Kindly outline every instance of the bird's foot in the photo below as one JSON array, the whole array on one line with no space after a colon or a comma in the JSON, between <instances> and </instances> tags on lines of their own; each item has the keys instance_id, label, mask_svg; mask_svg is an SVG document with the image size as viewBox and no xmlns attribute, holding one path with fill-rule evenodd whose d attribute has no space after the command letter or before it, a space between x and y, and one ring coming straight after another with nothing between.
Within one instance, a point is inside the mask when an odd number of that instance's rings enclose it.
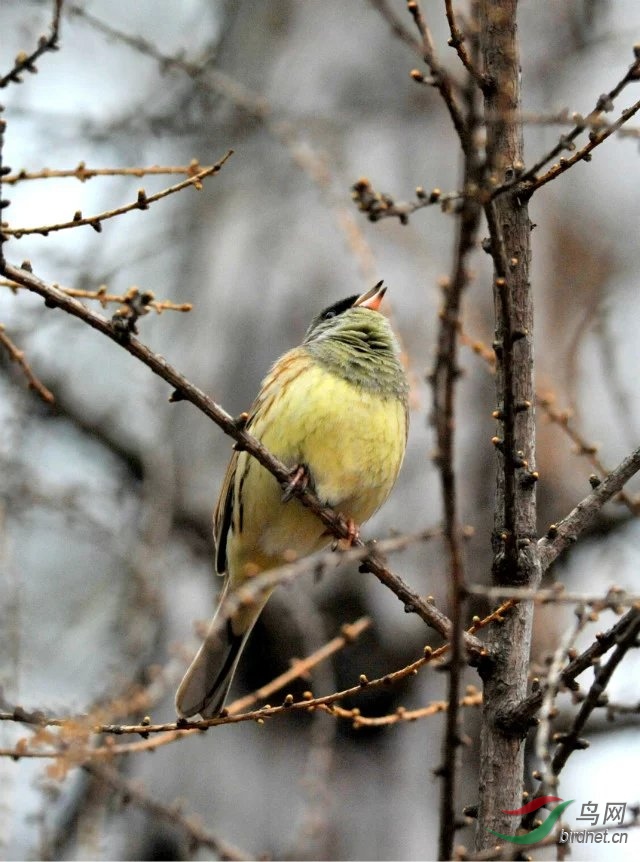
<instances>
[{"instance_id":1,"label":"bird's foot","mask_svg":"<svg viewBox=\"0 0 640 862\"><path fill-rule=\"evenodd\" d=\"M340 539L336 538L333 543L332 548L334 551L339 548L342 550L346 550L358 543L360 536L357 525L352 518L346 518L347 531L348 531L346 536Z\"/></svg>"},{"instance_id":2,"label":"bird's foot","mask_svg":"<svg viewBox=\"0 0 640 862\"><path fill-rule=\"evenodd\" d=\"M356 522L351 518L347 518L347 524L348 534L343 541L346 543L348 547L352 547L359 539L359 532Z\"/></svg>"},{"instance_id":3,"label":"bird's foot","mask_svg":"<svg viewBox=\"0 0 640 862\"><path fill-rule=\"evenodd\" d=\"M281 499L282 503L286 503L292 499L298 489L305 490L311 485L311 475L308 467L304 464L299 464L293 468L290 475L290 479L286 486Z\"/></svg>"}]
</instances>

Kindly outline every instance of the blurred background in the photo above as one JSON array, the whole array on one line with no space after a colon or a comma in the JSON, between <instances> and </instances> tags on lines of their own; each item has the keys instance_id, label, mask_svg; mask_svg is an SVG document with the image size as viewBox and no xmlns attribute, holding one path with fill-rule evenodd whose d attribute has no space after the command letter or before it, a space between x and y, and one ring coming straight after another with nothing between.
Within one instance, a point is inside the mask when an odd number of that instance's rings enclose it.
<instances>
[{"instance_id":1,"label":"blurred background","mask_svg":"<svg viewBox=\"0 0 640 862\"><path fill-rule=\"evenodd\" d=\"M271 361L300 341L311 318L326 305L386 279L389 311L408 358L412 382L412 421L407 458L391 500L365 528L367 538L438 525L441 509L426 374L432 364L442 277L451 269L455 223L435 206L416 213L405 227L392 218L372 225L351 202L350 186L362 176L398 200L413 199L416 186L452 191L459 187L458 146L437 92L411 81L409 71L422 65L373 2L329 0L197 0L88 3L64 5L61 50L38 61L39 74L5 90L5 164L21 169L163 165L213 164L231 147L236 152L217 176L151 207L90 228L11 240L5 254L14 265L28 257L40 278L70 287L123 293L134 284L162 299L194 303L192 313L150 314L140 321L140 337L234 415L248 408ZM40 403L4 352L0 352L0 681L6 703L66 715L108 703L134 683L154 687L153 721L172 721L174 687L198 643L197 623L210 617L218 587L212 564L211 514L232 446L221 432L188 404L168 404L169 387L119 347L32 296L0 286L0 320L56 398L53 408ZM164 804L181 798L206 826L254 857L344 859L425 859L435 854L442 717L368 731L320 714L224 727L118 765ZM532 206L538 391L574 413L572 421L610 469L638 444L640 380L637 375L639 171L639 125L536 194ZM316 583L309 576L275 594L254 633L235 685L238 695L254 689L366 613L374 623L359 640L290 691L323 694L404 666L437 639L371 576L343 570ZM586 113L625 74L640 36L640 9L634 0L522 0L520 16L527 159L532 162L570 128L561 111ZM104 786L76 770L59 782L39 760L0 761L0 855L8 858L192 858L184 835L132 806L119 809ZM467 578L489 582L494 472L493 378L482 357L463 350L457 425L460 519L476 530L467 547ZM11 226L43 224L112 208L170 185L175 177L27 181L7 190ZM612 583L637 592L639 531L627 508L610 506L589 538L557 566L554 575L572 589L604 592ZM621 768L640 755L636 714L623 723L593 722L591 752L575 754L563 775L563 798L636 802L635 771ZM592 465L539 409L540 531L587 494ZM51 2L2 0L0 66L3 72L49 28ZM415 590L448 607L447 559L435 540L393 558L392 566ZM421 706L445 694L445 676L424 670L416 679L357 700L364 714L375 715ZM487 257L478 250L463 313L468 338L492 343L492 301ZM571 619L571 608L542 608L537 617L535 660L541 663ZM476 803L477 716L468 712L459 808ZM422 5L441 56L458 74L441 2L426 0ZM611 697L629 701L632 663L625 677L613 681ZM0 746L12 746L26 732L4 721ZM384 3L411 31L404 1ZM615 105L620 110L638 96L632 86ZM611 858L596 844L582 858ZM473 833L463 829L458 840L470 847ZM631 832L625 854L640 846ZM607 611L595 628L615 621Z\"/></svg>"}]
</instances>

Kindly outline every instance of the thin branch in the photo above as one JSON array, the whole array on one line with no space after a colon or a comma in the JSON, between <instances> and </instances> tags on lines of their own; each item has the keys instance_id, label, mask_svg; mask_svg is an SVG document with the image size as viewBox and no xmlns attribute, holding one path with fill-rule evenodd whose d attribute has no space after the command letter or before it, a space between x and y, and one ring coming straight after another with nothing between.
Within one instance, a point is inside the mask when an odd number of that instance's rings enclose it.
<instances>
[{"instance_id":1,"label":"thin branch","mask_svg":"<svg viewBox=\"0 0 640 862\"><path fill-rule=\"evenodd\" d=\"M554 159L564 151L575 149L574 140L587 128L592 128L593 123L598 121L602 113L613 109L614 100L628 84L640 78L640 57L636 48L636 60L632 63L627 72L609 92L600 96L593 111L585 118L577 114L575 126L568 134L561 136L557 144L524 172L510 178L493 190L492 196L496 197L517 186L530 187L532 191L544 184L539 181L537 174L546 164ZM640 107L640 103L636 103L633 107L624 112L619 120L600 131L592 130L593 140L589 142L590 149L582 148L579 158L583 159L596 146L620 128L620 126L634 115ZM570 164L560 170L560 163L554 176L567 170ZM549 182L549 171L544 182ZM579 159L575 157L573 163Z\"/></svg>"},{"instance_id":2,"label":"thin branch","mask_svg":"<svg viewBox=\"0 0 640 862\"><path fill-rule=\"evenodd\" d=\"M465 40L465 36L458 26L453 8L452 0L445 0L445 10L450 32L450 38L447 44L454 49L470 77L481 90L485 89L488 83L485 75L478 70L472 61L464 45Z\"/></svg>"},{"instance_id":3,"label":"thin branch","mask_svg":"<svg viewBox=\"0 0 640 862\"><path fill-rule=\"evenodd\" d=\"M38 234L45 236L52 232L88 225L100 233L102 222L135 210L147 210L151 204L192 185L198 191L202 189L201 181L209 176L217 174L224 164L233 153L230 149L216 164L202 169L195 174L180 182L151 195L147 195L144 189L139 189L136 201L129 204L88 217L83 217L81 211L76 212L73 219L69 221L34 227L23 227L13 228L3 225L3 232L8 236L14 236L18 239L25 235Z\"/></svg>"},{"instance_id":4,"label":"thin branch","mask_svg":"<svg viewBox=\"0 0 640 862\"><path fill-rule=\"evenodd\" d=\"M403 707L398 707L394 713L380 716L363 716L358 708L347 709L334 705L326 709L326 712L339 718L351 721L352 725L355 730L365 727L383 727L405 722L413 722L449 711L449 702L445 700L435 700L425 706L412 710L408 710ZM473 686L468 686L466 694L458 702L459 708L472 707L478 707L482 705L482 693Z\"/></svg>"},{"instance_id":5,"label":"thin branch","mask_svg":"<svg viewBox=\"0 0 640 862\"><path fill-rule=\"evenodd\" d=\"M154 309L159 315L165 311L173 311L185 313L192 311L194 306L190 303L175 303L169 300L156 300L153 292L148 290L142 291L136 286L132 286L123 294L110 294L106 285L102 285L95 291L58 285L59 289L67 295L75 298L96 301L104 308L111 304L117 303L121 305L138 307L140 315L143 309ZM18 283L4 279L0 279L0 286L7 287L15 293L24 287Z\"/></svg>"},{"instance_id":6,"label":"thin branch","mask_svg":"<svg viewBox=\"0 0 640 862\"><path fill-rule=\"evenodd\" d=\"M0 78L0 90L11 83L22 83L20 75L26 72L35 74L38 70L34 63L45 53L58 50L59 46L59 31L63 0L53 0L53 13L49 36L44 35L39 38L37 47L29 54L21 50L16 57L12 69Z\"/></svg>"},{"instance_id":7,"label":"thin branch","mask_svg":"<svg viewBox=\"0 0 640 862\"><path fill-rule=\"evenodd\" d=\"M232 860L232 862L241 862L255 858L204 828L195 816L187 816L183 813L179 804L167 805L161 803L146 793L137 782L128 781L114 768L107 764L87 763L82 766L86 772L112 789L127 803L131 802L148 812L155 818L181 830L188 838L190 849L190 856L199 848L205 848L212 851L222 860Z\"/></svg>"},{"instance_id":8,"label":"thin branch","mask_svg":"<svg viewBox=\"0 0 640 862\"><path fill-rule=\"evenodd\" d=\"M603 633L598 633L594 642L578 656L570 661L562 671L561 679L563 686L572 687L577 676L594 665L600 657L610 650L620 639L634 620L640 619L640 607L635 606L616 622L610 629ZM518 704L513 707L502 710L498 718L500 725L504 731L521 737L525 735L534 722L534 717L541 706L544 692L542 687L532 692Z\"/></svg>"},{"instance_id":9,"label":"thin branch","mask_svg":"<svg viewBox=\"0 0 640 862\"><path fill-rule=\"evenodd\" d=\"M423 58L429 70L433 80L433 84L439 92L450 116L461 146L465 152L473 146L466 133L465 122L463 112L454 93L454 85L451 77L438 59L431 33L417 0L409 0L407 7L421 36Z\"/></svg>"},{"instance_id":10,"label":"thin branch","mask_svg":"<svg viewBox=\"0 0 640 862\"><path fill-rule=\"evenodd\" d=\"M371 620L367 617L363 617L350 624L346 624L342 626L340 635L336 637L304 659L292 659L290 669L286 671L252 693L237 699L226 708L231 715L245 711L260 701L266 700L285 688L295 680L306 676L315 666L331 657L355 641L365 631L371 626Z\"/></svg>"},{"instance_id":11,"label":"thin branch","mask_svg":"<svg viewBox=\"0 0 640 862\"><path fill-rule=\"evenodd\" d=\"M184 175L188 177L195 177L203 168L197 159L193 159L189 165L179 166L160 166L105 168L87 168L83 160L74 169L52 169L46 168L36 171L28 171L24 169L6 176L3 181L5 184L12 185L27 181L57 178L74 178L83 183L95 177L130 176L139 178L151 175Z\"/></svg>"},{"instance_id":12,"label":"thin branch","mask_svg":"<svg viewBox=\"0 0 640 862\"><path fill-rule=\"evenodd\" d=\"M588 143L568 158L562 158L548 170L545 174L530 181L523 189L527 195L530 195L571 168L579 161L591 161L591 152L613 134L640 110L640 99L630 107L622 112L619 118L604 130L599 132L590 131ZM640 62L635 65L640 71Z\"/></svg>"},{"instance_id":13,"label":"thin branch","mask_svg":"<svg viewBox=\"0 0 640 862\"><path fill-rule=\"evenodd\" d=\"M605 504L620 491L626 482L640 470L640 447L622 461L607 477L564 518L550 528L546 536L538 541L541 566L545 571L565 549L577 541L580 534L589 526Z\"/></svg>"},{"instance_id":14,"label":"thin branch","mask_svg":"<svg viewBox=\"0 0 640 862\"><path fill-rule=\"evenodd\" d=\"M416 187L416 200L407 202L396 202L389 194L376 192L368 178L362 177L352 187L352 197L359 211L366 213L370 222L377 222L386 218L398 218L401 224L405 225L409 223L409 216L420 209L438 204L443 212L450 212L453 202L460 200L464 195L460 192L453 192L444 194L436 188L427 193L423 187Z\"/></svg>"},{"instance_id":15,"label":"thin branch","mask_svg":"<svg viewBox=\"0 0 640 862\"><path fill-rule=\"evenodd\" d=\"M545 689L536 737L536 754L544 768L542 772L542 781L536 793L537 797L547 795L556 790L558 782L551 769L550 743L552 738L552 720L557 712L556 705L556 699L562 687L562 675L563 667L578 636L582 632L589 621L589 616L582 605L575 613L576 619L573 626L568 626L553 656L547 675Z\"/></svg>"},{"instance_id":16,"label":"thin branch","mask_svg":"<svg viewBox=\"0 0 640 862\"><path fill-rule=\"evenodd\" d=\"M541 113L523 112L522 120L526 125L551 126L556 125L567 126L583 125L590 129L598 131L608 128L611 124L603 116L592 116L584 117L576 112L570 112L567 108L555 113L547 114ZM617 137L640 138L640 126L630 127L626 126L616 130Z\"/></svg>"},{"instance_id":17,"label":"thin branch","mask_svg":"<svg viewBox=\"0 0 640 862\"><path fill-rule=\"evenodd\" d=\"M451 278L444 286L443 306L440 312L435 364L429 379L432 385L432 422L436 430L437 450L435 461L439 473L444 519L444 535L448 551L451 595L452 632L447 699L450 705L446 715L441 764L437 771L441 778L439 859L449 859L453 853L457 805L456 786L458 755L461 742L459 707L464 649L462 639L462 624L466 587L458 509L458 492L455 469L456 386L460 376L458 335L460 327L463 295L470 282L469 257L476 248L482 210L474 191L482 185L483 164L476 148L464 145L463 199L458 214L455 247ZM474 82L470 79L464 93L466 107L465 134L468 141L472 141L479 122L476 103L478 93Z\"/></svg>"},{"instance_id":18,"label":"thin branch","mask_svg":"<svg viewBox=\"0 0 640 862\"><path fill-rule=\"evenodd\" d=\"M163 73L169 70L179 71L197 83L199 87L221 96L263 125L276 141L284 147L294 163L320 191L336 218L336 223L349 249L355 257L366 280L370 282L375 273L375 262L371 249L352 212L343 202L342 190L336 192L329 166L331 161L325 152L311 147L303 134L294 122L279 118L266 98L253 92L239 81L220 70L187 60L180 54L173 56L162 53L154 44L139 36L132 36L107 24L76 4L69 4L69 12L85 20L90 26L107 36L156 61Z\"/></svg>"},{"instance_id":19,"label":"thin branch","mask_svg":"<svg viewBox=\"0 0 640 862\"><path fill-rule=\"evenodd\" d=\"M0 324L0 345L4 347L9 356L9 358L20 366L28 382L29 388L34 390L44 402L52 405L55 401L54 395L51 392L37 377L31 368L25 357L24 351L19 349L6 333L4 325Z\"/></svg>"},{"instance_id":20,"label":"thin branch","mask_svg":"<svg viewBox=\"0 0 640 862\"><path fill-rule=\"evenodd\" d=\"M110 759L118 755L130 754L153 750L218 725L250 721L262 724L267 719L293 711L310 711L331 706L341 700L358 695L365 689L386 688L418 673L424 665L440 663L449 649L448 643L434 650L429 646L425 647L423 656L406 666L371 681L361 674L358 684L345 690L314 699L312 692L305 692L301 701L294 702L292 695L287 695L280 706L266 705L249 713L237 712L245 703L244 697L228 707L220 717L199 721L178 721L154 725L147 721L137 725L94 725L88 717L58 718L47 717L41 711L29 712L18 706L0 714L0 720L18 722L42 728L55 727L70 731L67 736L79 738L84 742L80 749L72 752L69 739L64 750L33 751L25 742L13 749L0 749L0 755L17 759L24 757L58 759L73 756L75 763L80 764L86 760L104 757ZM482 619L475 617L467 632L470 636L491 624L502 624L515 603L511 600L504 603ZM99 734L122 735L132 734L143 736L142 741L117 745L111 739L101 748L86 747L89 732ZM309 671L312 657L295 664L291 672L287 672L270 684L271 691L287 686L293 671L297 677ZM348 643L360 621L343 628L339 648ZM323 648L312 655L314 660L326 657ZM54 744L56 738L44 736L43 742Z\"/></svg>"},{"instance_id":21,"label":"thin branch","mask_svg":"<svg viewBox=\"0 0 640 862\"><path fill-rule=\"evenodd\" d=\"M566 586L559 582L547 589L535 590L524 588L476 585L467 586L466 590L471 595L483 596L491 600L496 600L509 598L519 601L527 600L542 604L583 604L591 606L597 613L608 608L617 613L622 613L622 609L640 603L640 594L628 593L623 589L615 586L608 589L606 594L573 593L566 591Z\"/></svg>"},{"instance_id":22,"label":"thin branch","mask_svg":"<svg viewBox=\"0 0 640 862\"><path fill-rule=\"evenodd\" d=\"M595 672L595 678L585 699L582 703L569 731L561 737L551 763L551 769L554 776L558 776L572 753L577 750L587 748L580 735L590 715L602 700L602 696L615 670L629 650L640 645L638 639L640 632L640 613L636 613L627 623L616 639L616 646L611 656L604 665L599 666Z\"/></svg>"},{"instance_id":23,"label":"thin branch","mask_svg":"<svg viewBox=\"0 0 640 862\"><path fill-rule=\"evenodd\" d=\"M407 30L402 21L389 6L386 0L369 0L370 3L379 13L389 25L393 34L411 49L413 53L422 58L423 54L422 44Z\"/></svg>"}]
</instances>

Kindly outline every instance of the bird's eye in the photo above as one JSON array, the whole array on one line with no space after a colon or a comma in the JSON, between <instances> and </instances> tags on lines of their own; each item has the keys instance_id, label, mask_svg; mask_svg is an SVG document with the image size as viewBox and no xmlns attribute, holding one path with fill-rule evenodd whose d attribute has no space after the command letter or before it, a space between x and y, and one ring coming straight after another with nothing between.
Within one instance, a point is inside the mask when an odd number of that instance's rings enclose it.
<instances>
[{"instance_id":1,"label":"bird's eye","mask_svg":"<svg viewBox=\"0 0 640 862\"><path fill-rule=\"evenodd\" d=\"M337 315L335 311L327 311L323 316L325 320L333 318Z\"/></svg>"}]
</instances>

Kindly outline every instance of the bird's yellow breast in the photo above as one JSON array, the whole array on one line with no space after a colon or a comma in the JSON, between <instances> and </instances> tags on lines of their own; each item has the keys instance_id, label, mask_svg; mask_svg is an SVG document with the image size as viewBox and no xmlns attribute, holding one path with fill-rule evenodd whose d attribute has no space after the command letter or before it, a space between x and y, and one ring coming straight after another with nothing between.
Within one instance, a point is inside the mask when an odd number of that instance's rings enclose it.
<instances>
[{"instance_id":1,"label":"bird's yellow breast","mask_svg":"<svg viewBox=\"0 0 640 862\"><path fill-rule=\"evenodd\" d=\"M317 496L357 523L365 522L386 499L395 481L404 456L407 428L406 408L398 397L383 397L378 393L353 384L320 366L303 350L298 348L284 355L265 380L248 429L277 457L289 466L303 465L307 466ZM328 543L321 521L295 499L283 504L281 488L273 477L246 453L240 453L234 481L234 515L228 550L230 573L242 580L242 570L268 568L280 563L288 550L303 557Z\"/></svg>"}]
</instances>

